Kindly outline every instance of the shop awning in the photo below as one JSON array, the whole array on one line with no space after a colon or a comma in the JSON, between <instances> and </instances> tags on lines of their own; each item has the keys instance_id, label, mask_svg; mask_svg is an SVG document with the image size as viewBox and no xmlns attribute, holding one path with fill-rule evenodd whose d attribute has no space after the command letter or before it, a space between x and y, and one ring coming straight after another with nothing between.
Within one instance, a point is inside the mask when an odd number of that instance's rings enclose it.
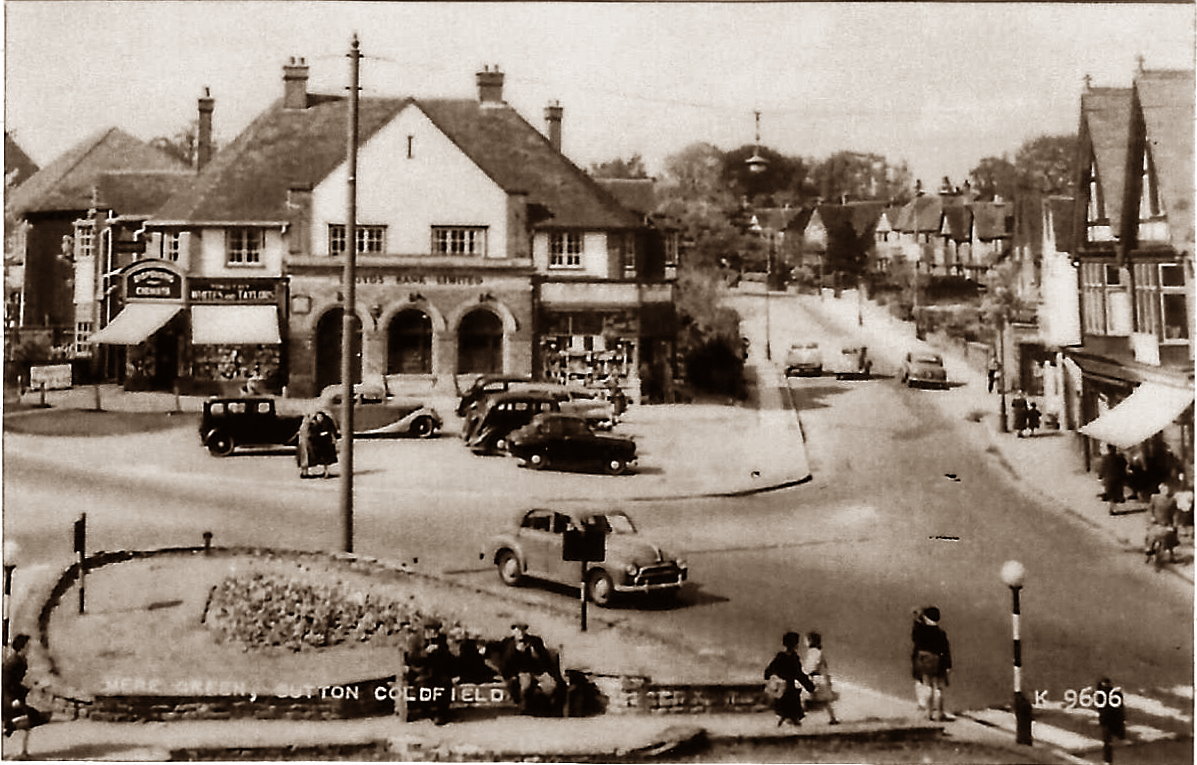
<instances>
[{"instance_id":1,"label":"shop awning","mask_svg":"<svg viewBox=\"0 0 1197 765\"><path fill-rule=\"evenodd\" d=\"M1194 392L1190 389L1183 389L1144 381L1128 397L1111 409L1080 429L1081 434L1121 448L1128 448L1141 443L1157 433L1181 415L1194 401Z\"/></svg>"},{"instance_id":2,"label":"shop awning","mask_svg":"<svg viewBox=\"0 0 1197 765\"><path fill-rule=\"evenodd\" d=\"M88 343L120 345L136 345L141 343L163 326L184 308L181 304L141 303L128 303L122 311L106 326L88 338Z\"/></svg>"},{"instance_id":3,"label":"shop awning","mask_svg":"<svg viewBox=\"0 0 1197 765\"><path fill-rule=\"evenodd\" d=\"M277 307L273 305L196 305L191 307L192 343L197 345L280 344L280 338Z\"/></svg>"}]
</instances>

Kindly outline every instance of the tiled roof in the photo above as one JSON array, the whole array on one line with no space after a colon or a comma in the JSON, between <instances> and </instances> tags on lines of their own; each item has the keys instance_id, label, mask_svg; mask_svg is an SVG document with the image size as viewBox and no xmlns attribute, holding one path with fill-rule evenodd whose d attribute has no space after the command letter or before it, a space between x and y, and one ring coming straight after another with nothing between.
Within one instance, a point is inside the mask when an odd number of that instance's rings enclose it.
<instances>
[{"instance_id":1,"label":"tiled roof","mask_svg":"<svg viewBox=\"0 0 1197 765\"><path fill-rule=\"evenodd\" d=\"M803 207L795 210L793 216L790 220L786 230L801 233L805 232L810 222L815 211L815 207Z\"/></svg>"},{"instance_id":2,"label":"tiled roof","mask_svg":"<svg viewBox=\"0 0 1197 765\"><path fill-rule=\"evenodd\" d=\"M657 204L655 192L655 181L650 178L641 179L611 178L596 178L597 183L621 203L626 208L640 215L648 215L654 212Z\"/></svg>"},{"instance_id":3,"label":"tiled roof","mask_svg":"<svg viewBox=\"0 0 1197 765\"><path fill-rule=\"evenodd\" d=\"M1011 227L1010 235L1014 246L1028 251L1037 259L1043 256L1043 208L1045 201L1042 195L1037 192L1028 191L1015 197L1010 203Z\"/></svg>"},{"instance_id":4,"label":"tiled roof","mask_svg":"<svg viewBox=\"0 0 1197 765\"><path fill-rule=\"evenodd\" d=\"M286 203L289 189L313 188L345 160L345 133L347 98L311 95L306 109L285 109L281 100L273 104L204 168L193 186L172 198L155 216L164 222L287 221L294 215ZM545 206L552 215L541 227L631 228L641 226L641 220L553 147L543 135L507 106L482 106L475 100L364 98L360 100L359 135L362 144L409 105L419 109L504 191L527 193L529 204Z\"/></svg>"},{"instance_id":5,"label":"tiled roof","mask_svg":"<svg viewBox=\"0 0 1197 765\"><path fill-rule=\"evenodd\" d=\"M38 212L85 210L90 208L93 188L103 173L116 170L188 170L186 165L144 142L116 128L111 128L94 135L66 152L31 177L11 194L7 204L18 215Z\"/></svg>"},{"instance_id":6,"label":"tiled roof","mask_svg":"<svg viewBox=\"0 0 1197 765\"><path fill-rule=\"evenodd\" d=\"M1131 109L1131 90L1123 88L1090 88L1083 93L1081 103L1082 116L1090 138L1107 215L1113 230L1119 231L1124 190Z\"/></svg>"},{"instance_id":7,"label":"tiled roof","mask_svg":"<svg viewBox=\"0 0 1197 765\"><path fill-rule=\"evenodd\" d=\"M965 205L947 205L943 211L946 233L953 240L959 242L969 241L971 237L971 211Z\"/></svg>"},{"instance_id":8,"label":"tiled roof","mask_svg":"<svg viewBox=\"0 0 1197 765\"><path fill-rule=\"evenodd\" d=\"M1011 206L1003 202L974 202L969 205L972 212L974 230L977 238L984 241L1008 237L1011 233L1008 219L1012 214Z\"/></svg>"},{"instance_id":9,"label":"tiled roof","mask_svg":"<svg viewBox=\"0 0 1197 765\"><path fill-rule=\"evenodd\" d=\"M887 222L890 230L898 230L898 225L901 219L903 210L902 206L895 205L893 206L885 207L882 212L882 216Z\"/></svg>"},{"instance_id":10,"label":"tiled roof","mask_svg":"<svg viewBox=\"0 0 1197 765\"><path fill-rule=\"evenodd\" d=\"M1075 199L1071 197L1053 196L1047 198L1046 203L1051 213L1052 225L1055 242L1056 250L1060 252L1073 252L1073 227L1072 223L1075 207Z\"/></svg>"},{"instance_id":11,"label":"tiled roof","mask_svg":"<svg viewBox=\"0 0 1197 765\"><path fill-rule=\"evenodd\" d=\"M1168 224L1173 246L1180 250L1191 250L1194 239L1193 190L1194 168L1194 137L1193 133L1195 80L1193 71L1143 71L1136 76L1135 89L1142 112L1161 194L1168 217Z\"/></svg>"},{"instance_id":12,"label":"tiled roof","mask_svg":"<svg viewBox=\"0 0 1197 765\"><path fill-rule=\"evenodd\" d=\"M10 176L12 180L12 188L18 186L38 171L38 166L21 148L6 130L4 148L4 172L7 185Z\"/></svg>"},{"instance_id":13,"label":"tiled roof","mask_svg":"<svg viewBox=\"0 0 1197 765\"><path fill-rule=\"evenodd\" d=\"M858 237L871 238L884 207L884 203L863 201L844 204L823 204L818 206L818 213L825 229L829 231L837 227L850 227Z\"/></svg>"},{"instance_id":14,"label":"tiled roof","mask_svg":"<svg viewBox=\"0 0 1197 765\"><path fill-rule=\"evenodd\" d=\"M639 219L587 174L552 147L547 138L527 122L514 110L506 106L481 106L478 101L466 99L421 99L416 103L428 116L457 146L501 187L509 192L526 191L530 203L544 205L553 216L538 226L544 228L634 228L640 225Z\"/></svg>"},{"instance_id":15,"label":"tiled roof","mask_svg":"<svg viewBox=\"0 0 1197 765\"><path fill-rule=\"evenodd\" d=\"M98 179L99 203L102 208L114 210L121 215L137 217L148 217L155 213L172 195L189 186L196 176L192 170L167 170L163 171L115 171L102 174Z\"/></svg>"},{"instance_id":16,"label":"tiled roof","mask_svg":"<svg viewBox=\"0 0 1197 765\"><path fill-rule=\"evenodd\" d=\"M281 99L256 118L235 140L216 154L190 186L172 197L157 213L156 218L169 222L289 221L295 213L286 205L289 189L311 189L345 160L346 98L310 95L307 109L285 109ZM400 111L409 101L402 99L362 98L359 112L359 140L363 143Z\"/></svg>"},{"instance_id":17,"label":"tiled roof","mask_svg":"<svg viewBox=\"0 0 1197 765\"><path fill-rule=\"evenodd\" d=\"M896 229L903 232L912 232L916 230L916 223L918 232L937 232L940 227L940 219L943 207L943 200L938 194L925 194L915 198L903 206Z\"/></svg>"}]
</instances>

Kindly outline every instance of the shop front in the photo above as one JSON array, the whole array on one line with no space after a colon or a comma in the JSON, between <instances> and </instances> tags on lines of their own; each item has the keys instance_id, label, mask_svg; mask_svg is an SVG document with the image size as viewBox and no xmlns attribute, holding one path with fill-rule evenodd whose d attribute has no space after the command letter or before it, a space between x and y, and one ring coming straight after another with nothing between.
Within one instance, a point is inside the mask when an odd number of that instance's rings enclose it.
<instances>
[{"instance_id":1,"label":"shop front","mask_svg":"<svg viewBox=\"0 0 1197 765\"><path fill-rule=\"evenodd\" d=\"M455 377L470 378L482 373L532 374L532 292L530 276L526 269L502 268L423 268L359 265L356 289L357 318L353 339L354 381L384 379L390 389L417 388L456 392ZM309 397L341 381L341 352L343 336L343 305L339 270L309 266L293 268L290 282L288 394Z\"/></svg>"},{"instance_id":2,"label":"shop front","mask_svg":"<svg viewBox=\"0 0 1197 765\"><path fill-rule=\"evenodd\" d=\"M256 392L277 392L281 390L283 364L279 316L285 290L282 280L275 278L209 278L191 277L188 286L188 300L190 317L189 374L179 385L187 392L231 392L242 389L252 389Z\"/></svg>"},{"instance_id":3,"label":"shop front","mask_svg":"<svg viewBox=\"0 0 1197 765\"><path fill-rule=\"evenodd\" d=\"M123 357L123 369L118 370L119 380L127 390L168 390L172 388L185 364L187 333L184 291L185 276L172 264L161 261L141 261L126 267L118 276L121 286L121 308L105 327L90 335L88 343L111 346L110 352L113 357Z\"/></svg>"}]
</instances>

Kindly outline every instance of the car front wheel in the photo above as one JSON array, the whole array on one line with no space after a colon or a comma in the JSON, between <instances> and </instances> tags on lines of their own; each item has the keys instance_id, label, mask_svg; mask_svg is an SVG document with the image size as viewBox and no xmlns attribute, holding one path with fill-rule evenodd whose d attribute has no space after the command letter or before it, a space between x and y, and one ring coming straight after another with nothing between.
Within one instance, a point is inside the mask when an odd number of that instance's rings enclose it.
<instances>
[{"instance_id":1,"label":"car front wheel","mask_svg":"<svg viewBox=\"0 0 1197 765\"><path fill-rule=\"evenodd\" d=\"M618 457L609 457L604 464L605 469L608 474L615 475L619 475L623 474L627 471L628 467L627 461Z\"/></svg>"},{"instance_id":2,"label":"car front wheel","mask_svg":"<svg viewBox=\"0 0 1197 765\"><path fill-rule=\"evenodd\" d=\"M527 462L532 469L541 470L545 469L548 465L548 458L543 452L534 452L528 457Z\"/></svg>"},{"instance_id":3,"label":"car front wheel","mask_svg":"<svg viewBox=\"0 0 1197 765\"><path fill-rule=\"evenodd\" d=\"M207 447L209 451L213 456L222 457L226 457L232 454L235 448L235 441L231 436L222 431L215 431L209 435L207 441Z\"/></svg>"},{"instance_id":4,"label":"car front wheel","mask_svg":"<svg viewBox=\"0 0 1197 765\"><path fill-rule=\"evenodd\" d=\"M503 583L508 586L516 586L520 584L523 578L523 574L519 560L515 553L509 550L504 550L498 557L497 565L500 578Z\"/></svg>"},{"instance_id":5,"label":"car front wheel","mask_svg":"<svg viewBox=\"0 0 1197 765\"><path fill-rule=\"evenodd\" d=\"M609 605L615 593L612 579L605 571L597 570L588 576L586 587L587 591L586 595L589 600L599 606L605 606Z\"/></svg>"},{"instance_id":6,"label":"car front wheel","mask_svg":"<svg viewBox=\"0 0 1197 765\"><path fill-rule=\"evenodd\" d=\"M431 417L423 416L416 419L412 424L410 433L415 436L425 438L431 436L435 430L434 424Z\"/></svg>"}]
</instances>

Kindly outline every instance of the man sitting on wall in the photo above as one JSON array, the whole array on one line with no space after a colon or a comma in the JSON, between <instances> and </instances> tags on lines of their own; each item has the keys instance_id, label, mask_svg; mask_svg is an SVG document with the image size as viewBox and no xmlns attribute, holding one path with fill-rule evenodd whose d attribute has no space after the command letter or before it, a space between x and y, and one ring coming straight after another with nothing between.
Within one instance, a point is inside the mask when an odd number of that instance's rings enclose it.
<instances>
[{"instance_id":1,"label":"man sitting on wall","mask_svg":"<svg viewBox=\"0 0 1197 765\"><path fill-rule=\"evenodd\" d=\"M520 622L511 625L512 635L503 641L500 647L498 663L510 693L519 706L521 715L535 713L537 707L546 704L550 714L557 714L560 707L557 692L561 685L557 664L540 637L528 633L528 624Z\"/></svg>"}]
</instances>

